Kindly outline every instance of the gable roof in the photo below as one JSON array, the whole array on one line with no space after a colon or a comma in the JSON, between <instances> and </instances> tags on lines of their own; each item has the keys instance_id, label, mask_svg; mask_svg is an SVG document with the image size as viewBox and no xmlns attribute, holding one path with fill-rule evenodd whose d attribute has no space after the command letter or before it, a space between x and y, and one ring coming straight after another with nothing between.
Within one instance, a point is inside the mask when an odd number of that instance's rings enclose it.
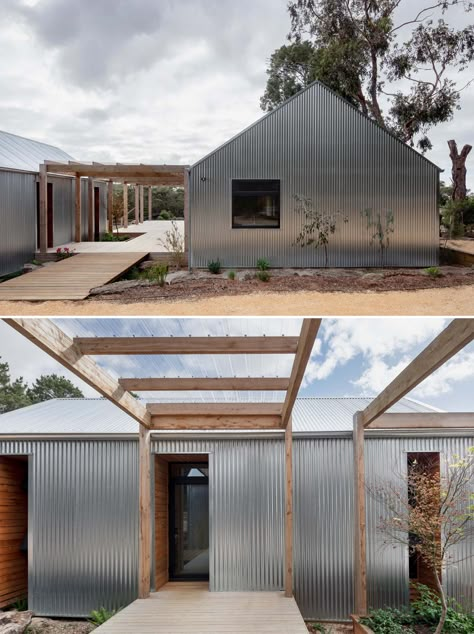
<instances>
[{"instance_id":1,"label":"gable roof","mask_svg":"<svg viewBox=\"0 0 474 634\"><path fill-rule=\"evenodd\" d=\"M286 107L293 101L299 98L307 92L317 87L321 88L350 108L369 123L381 130L392 139L432 166L439 172L445 171L416 150L399 139L396 135L385 128L360 110L322 82L318 80L314 81L294 95L285 100L275 108L265 114L254 122L210 152L200 159L190 167L190 171L206 160L210 157L229 145L249 131L260 124L265 120Z\"/></svg>"},{"instance_id":2,"label":"gable roof","mask_svg":"<svg viewBox=\"0 0 474 634\"><path fill-rule=\"evenodd\" d=\"M77 399L54 399L0 415L0 436L5 435L68 435L75 436L138 434L138 423L106 399L98 398L92 399L81 398ZM293 433L327 433L352 431L354 413L365 408L373 399L369 397L310 397L297 399L293 412ZM440 411L432 407L405 397L391 408L390 412L407 413Z\"/></svg>"},{"instance_id":3,"label":"gable roof","mask_svg":"<svg viewBox=\"0 0 474 634\"><path fill-rule=\"evenodd\" d=\"M47 160L65 162L73 160L73 157L57 147L13 134L4 131L0 131L0 167L17 170L33 172L39 172L39 164Z\"/></svg>"}]
</instances>

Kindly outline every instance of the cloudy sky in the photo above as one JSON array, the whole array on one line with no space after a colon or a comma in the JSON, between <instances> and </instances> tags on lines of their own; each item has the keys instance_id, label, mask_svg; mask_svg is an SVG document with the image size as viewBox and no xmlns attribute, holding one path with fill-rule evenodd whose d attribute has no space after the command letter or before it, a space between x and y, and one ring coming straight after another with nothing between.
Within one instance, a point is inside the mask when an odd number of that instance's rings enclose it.
<instances>
[{"instance_id":1,"label":"cloudy sky","mask_svg":"<svg viewBox=\"0 0 474 634\"><path fill-rule=\"evenodd\" d=\"M272 52L283 43L290 26L285 0L191 0L79 0L2 0L2 18L0 28L0 129L52 143L81 160L183 163L192 163L260 116L259 99L265 87L267 62ZM427 156L442 167L449 170L446 141L454 137L460 144L474 141L474 84L463 92L461 112L457 112L453 121L439 126L432 134L435 149ZM426 0L402 0L399 18L403 20L429 4ZM458 9L452 13L451 22L457 26L466 22L466 15ZM474 74L472 69L457 79L464 83ZM468 184L474 189L474 168ZM474 14L466 14L470 21Z\"/></svg>"},{"instance_id":2,"label":"cloudy sky","mask_svg":"<svg viewBox=\"0 0 474 634\"><path fill-rule=\"evenodd\" d=\"M389 318L353 319L324 319L306 373L301 396L351 396L376 395L450 322L446 318ZM59 319L55 322L71 336L134 336L272 335L297 335L300 329L301 319L282 318L250 319L243 318L212 319ZM116 377L151 376L289 376L293 355L274 355L264 358L260 355L209 355L199 357L187 355L180 357L98 357L97 361ZM447 411L474 411L474 402L472 391L474 380L474 341L414 390L411 397ZM94 391L66 371L45 353L0 321L0 357L9 362L13 378L23 376L29 383L42 374L55 372L68 377L81 388L86 396L95 396ZM244 400L281 400L282 393L250 393L241 395ZM160 398L165 401L177 397L176 393L161 393ZM211 392L196 395L203 400L213 399L216 395ZM221 395L230 399L235 398L233 393ZM188 393L181 393L178 398L186 397Z\"/></svg>"}]
</instances>

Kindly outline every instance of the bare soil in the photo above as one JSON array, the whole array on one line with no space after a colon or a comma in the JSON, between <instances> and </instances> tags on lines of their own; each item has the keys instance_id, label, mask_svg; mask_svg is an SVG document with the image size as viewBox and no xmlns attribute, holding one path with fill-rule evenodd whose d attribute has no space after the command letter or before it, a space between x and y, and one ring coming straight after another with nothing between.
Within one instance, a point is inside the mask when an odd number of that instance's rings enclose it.
<instances>
[{"instance_id":1,"label":"bare soil","mask_svg":"<svg viewBox=\"0 0 474 634\"><path fill-rule=\"evenodd\" d=\"M39 617L34 617L31 624L27 630L28 634L90 634L95 628L95 626L85 620L77 621L73 621L61 619L51 619Z\"/></svg>"},{"instance_id":2,"label":"bare soil","mask_svg":"<svg viewBox=\"0 0 474 634\"><path fill-rule=\"evenodd\" d=\"M353 628L352 624L345 624L337 623L324 622L320 623L324 628L323 632L326 634L353 634ZM316 629L314 621L306 623L308 631L314 634L321 634L321 629Z\"/></svg>"},{"instance_id":3,"label":"bare soil","mask_svg":"<svg viewBox=\"0 0 474 634\"><path fill-rule=\"evenodd\" d=\"M147 282L137 282L135 286L113 292L113 284L106 294L94 295L92 301L131 303L157 301L199 300L216 297L232 297L257 293L282 293L308 292L331 293L355 293L403 291L426 289L456 288L464 286L474 286L474 270L464 267L447 266L439 268L441 275L434 278L421 269L395 269L391 270L355 269L298 270L272 271L268 282L261 282L250 272L241 279L229 280L225 275L213 276L200 273L177 279L163 287Z\"/></svg>"}]
</instances>

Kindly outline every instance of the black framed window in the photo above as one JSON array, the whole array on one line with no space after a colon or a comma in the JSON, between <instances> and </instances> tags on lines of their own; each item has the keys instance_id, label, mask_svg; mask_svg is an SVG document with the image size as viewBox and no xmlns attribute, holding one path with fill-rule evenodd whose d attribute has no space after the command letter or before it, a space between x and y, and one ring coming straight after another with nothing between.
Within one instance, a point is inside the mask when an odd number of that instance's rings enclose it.
<instances>
[{"instance_id":1,"label":"black framed window","mask_svg":"<svg viewBox=\"0 0 474 634\"><path fill-rule=\"evenodd\" d=\"M280 228L280 180L242 180L234 179L232 182L232 228Z\"/></svg>"}]
</instances>

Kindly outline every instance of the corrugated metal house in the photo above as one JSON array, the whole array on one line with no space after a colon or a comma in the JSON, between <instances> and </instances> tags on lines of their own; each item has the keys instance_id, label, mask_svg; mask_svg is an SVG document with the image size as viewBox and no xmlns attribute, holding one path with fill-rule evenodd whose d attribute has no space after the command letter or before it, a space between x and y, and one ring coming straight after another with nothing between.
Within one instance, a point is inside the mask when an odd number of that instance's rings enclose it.
<instances>
[{"instance_id":1,"label":"corrugated metal house","mask_svg":"<svg viewBox=\"0 0 474 634\"><path fill-rule=\"evenodd\" d=\"M46 160L65 162L74 159L59 148L5 132L0 131L0 216L2 220L2 231L0 235L0 276L20 270L24 263L33 258L38 246L38 224L39 204L38 183L39 165ZM75 179L70 177L55 175L48 178L48 212L50 220L48 235L48 247L55 247L74 239L74 213ZM100 208L100 233L107 230L106 206L107 184L96 182ZM81 182L83 206L82 213L83 239L87 239L87 225L88 221L87 204L87 181Z\"/></svg>"},{"instance_id":2,"label":"corrugated metal house","mask_svg":"<svg viewBox=\"0 0 474 634\"><path fill-rule=\"evenodd\" d=\"M322 84L315 82L195 164L190 171L190 261L192 266L204 268L209 260L218 258L224 266L255 267L258 258L265 258L275 267L319 267L327 265L324 249L295 244L306 218L294 196L311 200L309 208L327 218L334 214L337 221L335 233L329 235L327 266L342 267L402 266L430 266L438 263L439 221L437 200L439 168L392 135ZM381 228L385 236L382 246L376 236Z\"/></svg>"},{"instance_id":3,"label":"corrugated metal house","mask_svg":"<svg viewBox=\"0 0 474 634\"><path fill-rule=\"evenodd\" d=\"M133 601L137 595L138 561L138 423L107 401L99 399L52 400L0 416L0 480L4 470L23 469L25 483L22 500L25 535L16 535L16 549L23 544L23 568L13 594L28 591L29 606L40 615L83 616L98 606L117 607ZM153 434L152 447L153 552L152 575L156 588L162 583L163 561L169 566L164 573L176 579L209 577L211 591L278 590L283 586L284 534L284 442L282 434L270 432L158 432ZM294 595L305 618L346 619L353 609L353 467L352 416L370 402L370 398L305 398L297 400L293 415L294 443ZM369 483L404 472L409 452L439 452L445 457L461 453L474 444L473 432L450 430L408 432L366 431L367 476ZM376 527L381 511L369 497L367 515L369 605L402 605L408 602L409 558L405 548L383 548ZM448 593L467 605L474 599L472 565L468 560L451 569L444 579ZM430 412L432 408L405 398L391 410L399 413ZM460 555L472 555L473 543L464 543ZM177 517L182 519L186 527L176 524Z\"/></svg>"}]
</instances>

